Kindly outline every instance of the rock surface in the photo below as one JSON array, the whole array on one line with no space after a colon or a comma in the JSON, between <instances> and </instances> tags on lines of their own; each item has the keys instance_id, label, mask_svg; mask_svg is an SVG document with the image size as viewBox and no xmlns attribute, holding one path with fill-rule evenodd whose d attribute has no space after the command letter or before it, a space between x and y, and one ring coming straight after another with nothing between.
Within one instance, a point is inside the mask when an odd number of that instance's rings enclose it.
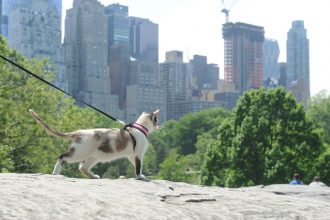
<instances>
[{"instance_id":1,"label":"rock surface","mask_svg":"<svg viewBox=\"0 0 330 220\"><path fill-rule=\"evenodd\" d=\"M139 181L134 179L121 179L115 180L103 179L97 180L68 178L63 176L55 176L43 174L0 174L0 220L23 219L71 219L89 219L93 220L100 219L172 219L176 220L187 219L286 219L330 219L330 187L314 188L305 185L275 185L240 188L203 187L181 183L159 180L148 182Z\"/></svg>"}]
</instances>

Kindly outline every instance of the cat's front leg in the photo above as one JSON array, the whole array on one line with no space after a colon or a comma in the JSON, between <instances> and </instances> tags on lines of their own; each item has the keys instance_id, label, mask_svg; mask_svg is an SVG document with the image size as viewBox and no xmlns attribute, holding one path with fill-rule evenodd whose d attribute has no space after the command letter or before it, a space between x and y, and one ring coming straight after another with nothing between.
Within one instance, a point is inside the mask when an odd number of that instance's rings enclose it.
<instances>
[{"instance_id":1,"label":"cat's front leg","mask_svg":"<svg viewBox=\"0 0 330 220\"><path fill-rule=\"evenodd\" d=\"M135 159L135 163L136 175L136 179L138 180L147 181L151 181L145 177L142 173L142 167L143 157L140 157L136 156Z\"/></svg>"}]
</instances>

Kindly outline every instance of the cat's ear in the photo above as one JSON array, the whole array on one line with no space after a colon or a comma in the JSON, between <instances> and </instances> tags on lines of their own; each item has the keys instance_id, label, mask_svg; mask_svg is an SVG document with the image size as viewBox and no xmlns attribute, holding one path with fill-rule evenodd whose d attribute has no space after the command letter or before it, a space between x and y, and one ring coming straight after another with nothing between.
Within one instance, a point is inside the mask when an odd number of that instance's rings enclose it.
<instances>
[{"instance_id":1,"label":"cat's ear","mask_svg":"<svg viewBox=\"0 0 330 220\"><path fill-rule=\"evenodd\" d=\"M158 115L160 111L159 109L154 112L152 113L156 116L158 116Z\"/></svg>"}]
</instances>

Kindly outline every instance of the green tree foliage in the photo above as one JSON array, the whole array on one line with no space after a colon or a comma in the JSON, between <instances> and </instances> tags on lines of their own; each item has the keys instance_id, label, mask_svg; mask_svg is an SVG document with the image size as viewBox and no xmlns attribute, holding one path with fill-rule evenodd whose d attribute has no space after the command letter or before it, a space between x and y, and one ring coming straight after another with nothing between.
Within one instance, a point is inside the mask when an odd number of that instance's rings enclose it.
<instances>
[{"instance_id":1,"label":"green tree foliage","mask_svg":"<svg viewBox=\"0 0 330 220\"><path fill-rule=\"evenodd\" d=\"M169 152L170 149L177 149L178 153L184 155L192 154L196 152L196 145L198 136L203 134L207 132L215 136L216 132L217 126L219 126L225 117L226 118L229 114L229 112L221 108L213 108L194 113L190 113L185 115L178 121L169 121L164 124L160 130L154 133L150 140L156 148L159 146L163 149L168 149L165 151ZM155 152L158 152L157 148Z\"/></svg>"},{"instance_id":2,"label":"green tree foliage","mask_svg":"<svg viewBox=\"0 0 330 220\"><path fill-rule=\"evenodd\" d=\"M27 109L32 108L51 126L57 130L66 132L84 128L109 127L123 127L109 119L87 108L82 108L78 106L74 105L74 100L53 89L22 71L0 59L0 168L0 172L34 172L51 173L58 156L66 151L69 145L69 141L47 135L44 129L39 126L29 113ZM54 74L48 71L51 64L46 60L39 61L35 60L27 60L20 54L8 47L4 39L0 37L0 53L49 81L54 80ZM118 161L114 163L109 170L109 163L96 165L95 169L98 174L106 176L112 170L119 169L122 176L135 171L134 168L129 166L123 168L122 164L127 162ZM82 176L78 170L78 164L66 164L61 173L68 176L75 177L80 177ZM153 154L149 160L146 156L149 165L156 162L151 161L154 156ZM111 177L118 177L116 174Z\"/></svg>"},{"instance_id":3,"label":"green tree foliage","mask_svg":"<svg viewBox=\"0 0 330 220\"><path fill-rule=\"evenodd\" d=\"M325 145L326 151L320 155L316 163L315 175L321 176L322 181L329 185L330 185L330 125L330 97L326 91L322 91L314 96L311 100L308 107L307 111L307 115L317 126L317 127L322 129L323 138L326 144Z\"/></svg>"},{"instance_id":4,"label":"green tree foliage","mask_svg":"<svg viewBox=\"0 0 330 220\"><path fill-rule=\"evenodd\" d=\"M213 109L208 109L200 112L188 114L184 116L178 121L172 121L166 122L162 128L154 134L152 138L150 139L155 147L156 152L162 152L162 158L157 160L160 165L159 176L160 178L174 181L183 181L191 183L199 183L199 176L202 164L207 147L207 146L212 140L216 138L217 128L222 122L230 113L220 108L215 108ZM174 167L180 170L173 171Z\"/></svg>"},{"instance_id":5,"label":"green tree foliage","mask_svg":"<svg viewBox=\"0 0 330 220\"><path fill-rule=\"evenodd\" d=\"M317 126L318 127L323 129L324 135L324 141L330 145L330 97L327 93L327 91L323 91L312 97L312 98L310 103L306 112L308 116Z\"/></svg>"},{"instance_id":6,"label":"green tree foliage","mask_svg":"<svg viewBox=\"0 0 330 220\"><path fill-rule=\"evenodd\" d=\"M320 176L322 181L323 182L329 186L330 184L330 145L327 145L326 143L326 151L320 155L318 159L315 162L314 174Z\"/></svg>"},{"instance_id":7,"label":"green tree foliage","mask_svg":"<svg viewBox=\"0 0 330 220\"><path fill-rule=\"evenodd\" d=\"M186 182L190 182L189 175L187 175L186 158L186 157L180 155L174 150L172 150L160 166L160 172L159 170L158 178L163 179L174 181Z\"/></svg>"},{"instance_id":8,"label":"green tree foliage","mask_svg":"<svg viewBox=\"0 0 330 220\"><path fill-rule=\"evenodd\" d=\"M315 168L315 162L324 150L320 137L320 133L306 117L303 109L301 105L297 104L292 94L285 91L284 88L277 88L266 91L265 89L253 90L245 93L238 103L236 108L233 113L232 117L227 120L219 127L217 141L211 144L207 152L206 159L202 171L202 183L208 185L215 185L231 187L246 186L262 184L287 183L294 172L300 172L305 182L309 182L315 174L312 172Z\"/></svg>"},{"instance_id":9,"label":"green tree foliage","mask_svg":"<svg viewBox=\"0 0 330 220\"><path fill-rule=\"evenodd\" d=\"M173 128L172 132L173 138L173 146L178 147L179 154L185 155L192 154L196 152L196 144L198 136L206 132L208 132L212 134L216 133L217 126L221 124L222 120L228 115L228 112L221 108L215 108L195 113L185 114Z\"/></svg>"},{"instance_id":10,"label":"green tree foliage","mask_svg":"<svg viewBox=\"0 0 330 220\"><path fill-rule=\"evenodd\" d=\"M162 128L154 132L148 137L149 141L152 145L153 146L157 156L156 162L157 166L155 171L158 172L159 164L165 159L173 145L173 138L171 134L172 129L175 125L178 122L172 121L171 120L166 122L160 127Z\"/></svg>"},{"instance_id":11,"label":"green tree foliage","mask_svg":"<svg viewBox=\"0 0 330 220\"><path fill-rule=\"evenodd\" d=\"M147 176L152 176L156 173L157 169L157 155L154 146L151 144L149 144L148 147L148 149L144 157L143 164L143 173Z\"/></svg>"}]
</instances>

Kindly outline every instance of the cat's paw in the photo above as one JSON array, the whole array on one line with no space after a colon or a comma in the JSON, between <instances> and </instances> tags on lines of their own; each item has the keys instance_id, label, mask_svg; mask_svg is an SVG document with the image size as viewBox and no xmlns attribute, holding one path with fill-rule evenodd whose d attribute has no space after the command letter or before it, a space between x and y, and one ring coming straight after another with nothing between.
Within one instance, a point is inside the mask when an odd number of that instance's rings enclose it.
<instances>
[{"instance_id":1,"label":"cat's paw","mask_svg":"<svg viewBox=\"0 0 330 220\"><path fill-rule=\"evenodd\" d=\"M139 175L137 175L136 178L138 180L144 180L145 178L145 176L141 174Z\"/></svg>"},{"instance_id":2,"label":"cat's paw","mask_svg":"<svg viewBox=\"0 0 330 220\"><path fill-rule=\"evenodd\" d=\"M99 175L95 175L94 173L93 178L94 179L100 179L100 176Z\"/></svg>"},{"instance_id":3,"label":"cat's paw","mask_svg":"<svg viewBox=\"0 0 330 220\"><path fill-rule=\"evenodd\" d=\"M139 175L135 178L138 180L140 180L148 182L151 180L145 177L145 176L141 174L142 175Z\"/></svg>"}]
</instances>

